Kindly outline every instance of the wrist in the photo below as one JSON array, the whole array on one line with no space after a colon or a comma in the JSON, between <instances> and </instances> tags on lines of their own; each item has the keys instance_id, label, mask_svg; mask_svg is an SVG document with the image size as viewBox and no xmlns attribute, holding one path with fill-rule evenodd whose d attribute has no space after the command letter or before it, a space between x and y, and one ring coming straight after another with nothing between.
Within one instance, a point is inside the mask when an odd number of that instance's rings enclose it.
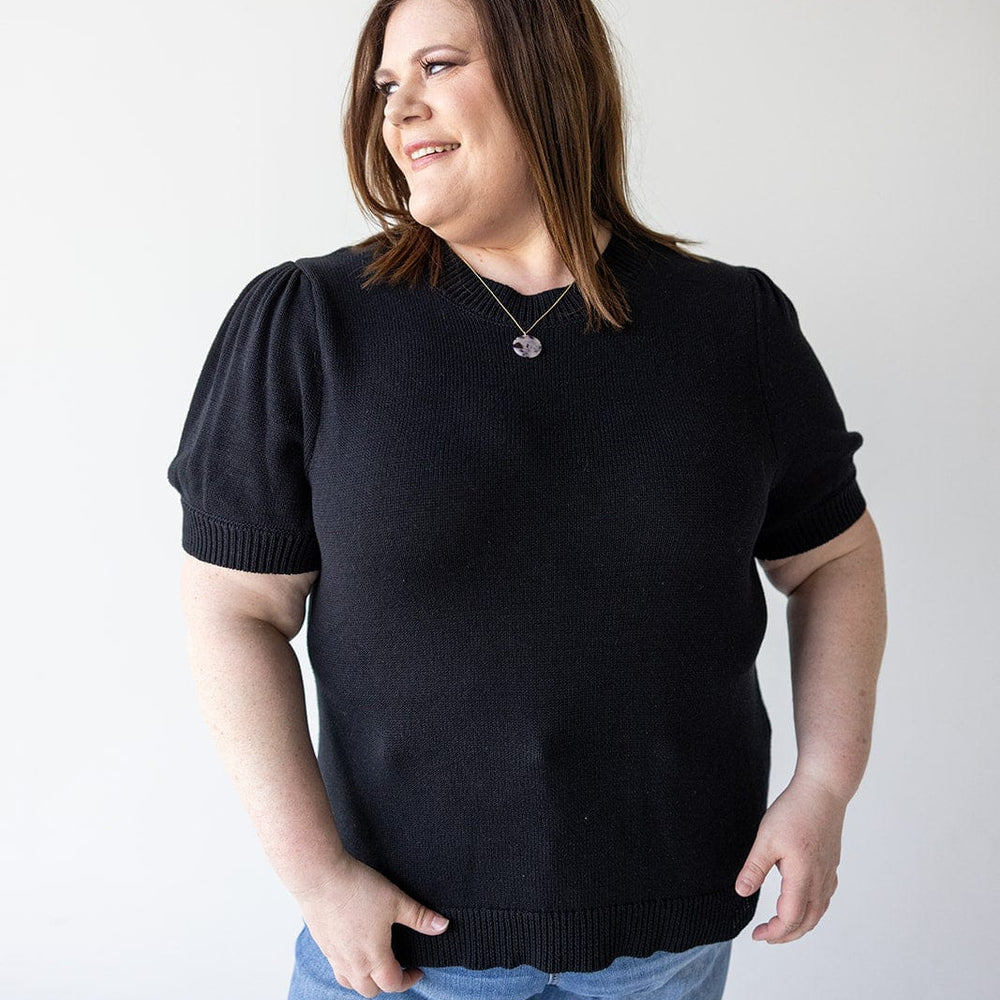
<instances>
[{"instance_id":1,"label":"wrist","mask_svg":"<svg viewBox=\"0 0 1000 1000\"><path fill-rule=\"evenodd\" d=\"M355 860L345 850L341 850L338 854L332 855L327 863L310 871L308 878L304 878L287 887L301 908L309 905L312 901L328 898L330 894L345 882L349 865Z\"/></svg>"},{"instance_id":2,"label":"wrist","mask_svg":"<svg viewBox=\"0 0 1000 1000\"><path fill-rule=\"evenodd\" d=\"M856 785L851 785L842 778L824 771L820 768L800 764L796 766L791 782L800 785L805 785L823 793L841 808L845 810L856 789Z\"/></svg>"}]
</instances>

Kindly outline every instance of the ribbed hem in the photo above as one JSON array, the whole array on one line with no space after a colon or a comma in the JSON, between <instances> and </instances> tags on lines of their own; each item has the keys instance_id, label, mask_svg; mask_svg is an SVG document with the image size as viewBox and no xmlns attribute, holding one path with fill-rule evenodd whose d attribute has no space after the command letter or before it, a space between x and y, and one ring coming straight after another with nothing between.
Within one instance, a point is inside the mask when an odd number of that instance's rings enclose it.
<instances>
[{"instance_id":1,"label":"ribbed hem","mask_svg":"<svg viewBox=\"0 0 1000 1000\"><path fill-rule=\"evenodd\" d=\"M535 912L504 910L435 908L451 922L441 934L426 935L399 924L392 925L392 952L403 967L427 966L436 967L460 966L471 969L514 968L525 963L547 973L597 971L609 966L618 956L647 957L660 950L679 952L697 946L735 938L754 916L760 891L746 898L730 891L703 896L645 901L614 906L567 911Z\"/></svg>"},{"instance_id":2,"label":"ribbed hem","mask_svg":"<svg viewBox=\"0 0 1000 1000\"><path fill-rule=\"evenodd\" d=\"M320 556L317 540L313 535L236 524L216 519L189 505L182 499L183 520L182 531L182 547L189 554L203 561L229 568L262 573L292 574L319 570Z\"/></svg>"},{"instance_id":3,"label":"ribbed hem","mask_svg":"<svg viewBox=\"0 0 1000 1000\"><path fill-rule=\"evenodd\" d=\"M810 510L796 520L783 525L779 530L759 539L753 554L760 559L777 559L807 551L832 539L852 525L866 510L866 502L856 479L852 479L844 488L817 507Z\"/></svg>"}]
</instances>

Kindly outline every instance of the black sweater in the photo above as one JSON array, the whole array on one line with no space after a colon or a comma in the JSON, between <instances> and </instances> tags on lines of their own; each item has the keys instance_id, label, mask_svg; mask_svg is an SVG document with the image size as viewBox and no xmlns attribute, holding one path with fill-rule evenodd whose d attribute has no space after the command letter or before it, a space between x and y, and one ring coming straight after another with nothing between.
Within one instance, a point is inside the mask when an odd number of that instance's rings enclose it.
<instances>
[{"instance_id":1,"label":"black sweater","mask_svg":"<svg viewBox=\"0 0 1000 1000\"><path fill-rule=\"evenodd\" d=\"M275 265L249 281L228 313L207 356L168 476L183 501L183 549L203 561L266 574L321 570L308 602L307 643L318 691L320 766L344 847L419 901L451 918L447 931L433 937L393 924L392 950L405 966L535 966L546 972L598 970L622 955L639 956L733 938L751 921L759 897L740 898L733 886L768 803L770 727L754 664L766 627L766 606L755 558L778 558L814 548L850 527L866 509L852 457L863 438L845 427L842 410L785 294L758 268L692 260L661 245L614 236L603 255L628 292L633 319L624 331L584 332L584 303L575 285L533 332L544 346L534 359L514 353L515 326L466 265L445 246L446 274L440 287L360 286L367 254L350 248ZM488 285L526 328L559 297L560 288L529 296L491 280Z\"/></svg>"}]
</instances>

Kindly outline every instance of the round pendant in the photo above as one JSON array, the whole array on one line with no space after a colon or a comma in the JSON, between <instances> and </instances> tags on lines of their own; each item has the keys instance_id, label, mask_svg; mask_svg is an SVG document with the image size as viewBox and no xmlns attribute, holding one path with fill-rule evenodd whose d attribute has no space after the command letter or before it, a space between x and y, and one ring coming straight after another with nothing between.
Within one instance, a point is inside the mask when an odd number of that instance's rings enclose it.
<instances>
[{"instance_id":1,"label":"round pendant","mask_svg":"<svg viewBox=\"0 0 1000 1000\"><path fill-rule=\"evenodd\" d=\"M541 350L541 344L539 340L533 336L525 334L513 340L512 345L515 352L522 357L532 358L537 356Z\"/></svg>"}]
</instances>

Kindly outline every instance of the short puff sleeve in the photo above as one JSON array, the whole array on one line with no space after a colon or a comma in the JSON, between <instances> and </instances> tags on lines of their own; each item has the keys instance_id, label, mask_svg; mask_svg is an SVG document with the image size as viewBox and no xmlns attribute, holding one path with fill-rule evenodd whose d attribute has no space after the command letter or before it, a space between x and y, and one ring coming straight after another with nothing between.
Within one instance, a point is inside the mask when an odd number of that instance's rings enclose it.
<instances>
[{"instance_id":1,"label":"short puff sleeve","mask_svg":"<svg viewBox=\"0 0 1000 1000\"><path fill-rule=\"evenodd\" d=\"M177 451L168 468L168 481L180 494L182 509L182 548L193 557L225 567L255 572L288 574L319 570L319 548L313 525L308 467L317 424L321 389L314 301L311 281L298 265L290 261L269 268L250 280L231 307L215 337L198 378Z\"/></svg>"},{"instance_id":2,"label":"short puff sleeve","mask_svg":"<svg viewBox=\"0 0 1000 1000\"><path fill-rule=\"evenodd\" d=\"M764 518L753 551L756 558L771 560L798 554L827 542L851 526L867 508L858 483L853 456L864 440L860 433L846 428L843 413L824 369L801 330L795 307L782 290L762 271L747 266L753 282L756 302L760 374L773 454L773 471Z\"/></svg>"}]
</instances>

